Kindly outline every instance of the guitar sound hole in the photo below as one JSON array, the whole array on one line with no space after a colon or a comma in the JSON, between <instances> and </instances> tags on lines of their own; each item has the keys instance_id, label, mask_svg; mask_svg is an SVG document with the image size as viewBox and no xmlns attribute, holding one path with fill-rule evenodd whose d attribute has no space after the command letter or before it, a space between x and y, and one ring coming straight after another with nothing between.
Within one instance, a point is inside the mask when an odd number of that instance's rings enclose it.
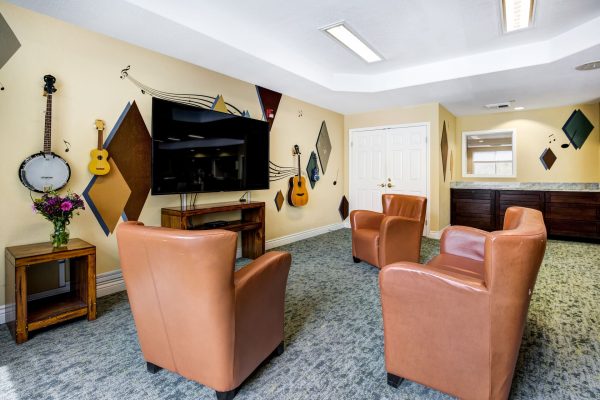
<instances>
[{"instance_id":1,"label":"guitar sound hole","mask_svg":"<svg viewBox=\"0 0 600 400\"><path fill-rule=\"evenodd\" d=\"M97 157L98 160L102 160L103 157L100 155L98 156Z\"/></svg>"}]
</instances>

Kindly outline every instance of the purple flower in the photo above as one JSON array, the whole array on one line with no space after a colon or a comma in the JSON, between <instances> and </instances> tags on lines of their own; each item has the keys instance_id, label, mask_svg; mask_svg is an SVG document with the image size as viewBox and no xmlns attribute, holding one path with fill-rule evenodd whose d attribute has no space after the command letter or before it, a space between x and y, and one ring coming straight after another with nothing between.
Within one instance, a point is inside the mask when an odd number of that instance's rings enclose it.
<instances>
[{"instance_id":1,"label":"purple flower","mask_svg":"<svg viewBox=\"0 0 600 400\"><path fill-rule=\"evenodd\" d=\"M69 201L67 200L62 203L60 207L62 211L69 211L73 208L73 204Z\"/></svg>"}]
</instances>

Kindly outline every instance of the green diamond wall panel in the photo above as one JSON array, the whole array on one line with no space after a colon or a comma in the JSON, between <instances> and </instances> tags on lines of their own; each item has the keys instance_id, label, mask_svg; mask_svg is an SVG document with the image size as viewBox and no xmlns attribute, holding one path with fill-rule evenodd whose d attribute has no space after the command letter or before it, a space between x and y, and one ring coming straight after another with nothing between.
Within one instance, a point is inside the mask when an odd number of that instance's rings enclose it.
<instances>
[{"instance_id":1,"label":"green diamond wall panel","mask_svg":"<svg viewBox=\"0 0 600 400\"><path fill-rule=\"evenodd\" d=\"M592 124L586 117L581 110L575 110L571 115L565 124L562 129L570 141L576 149L581 148L587 139L589 135L594 128Z\"/></svg>"}]
</instances>

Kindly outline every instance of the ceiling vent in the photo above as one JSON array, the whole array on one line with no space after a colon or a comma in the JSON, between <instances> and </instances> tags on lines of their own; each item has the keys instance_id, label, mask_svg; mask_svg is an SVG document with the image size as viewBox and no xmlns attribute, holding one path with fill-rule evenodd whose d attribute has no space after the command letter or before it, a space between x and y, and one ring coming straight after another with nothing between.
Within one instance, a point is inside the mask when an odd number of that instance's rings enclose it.
<instances>
[{"instance_id":1,"label":"ceiling vent","mask_svg":"<svg viewBox=\"0 0 600 400\"><path fill-rule=\"evenodd\" d=\"M484 107L487 109L506 109L511 107L511 103L515 101L513 100L505 102L497 103L486 104Z\"/></svg>"}]
</instances>

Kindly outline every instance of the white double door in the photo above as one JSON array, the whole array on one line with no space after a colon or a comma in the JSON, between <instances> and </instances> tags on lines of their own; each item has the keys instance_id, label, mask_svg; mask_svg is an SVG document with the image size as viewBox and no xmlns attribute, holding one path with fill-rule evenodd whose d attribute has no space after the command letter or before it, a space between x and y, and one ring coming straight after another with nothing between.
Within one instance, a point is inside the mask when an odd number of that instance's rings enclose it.
<instances>
[{"instance_id":1,"label":"white double door","mask_svg":"<svg viewBox=\"0 0 600 400\"><path fill-rule=\"evenodd\" d=\"M359 209L382 212L381 195L387 193L394 193L427 196L428 192L428 169L427 148L429 124L418 124L402 126L366 129L350 130L350 210ZM426 233L428 224L425 226Z\"/></svg>"}]
</instances>

